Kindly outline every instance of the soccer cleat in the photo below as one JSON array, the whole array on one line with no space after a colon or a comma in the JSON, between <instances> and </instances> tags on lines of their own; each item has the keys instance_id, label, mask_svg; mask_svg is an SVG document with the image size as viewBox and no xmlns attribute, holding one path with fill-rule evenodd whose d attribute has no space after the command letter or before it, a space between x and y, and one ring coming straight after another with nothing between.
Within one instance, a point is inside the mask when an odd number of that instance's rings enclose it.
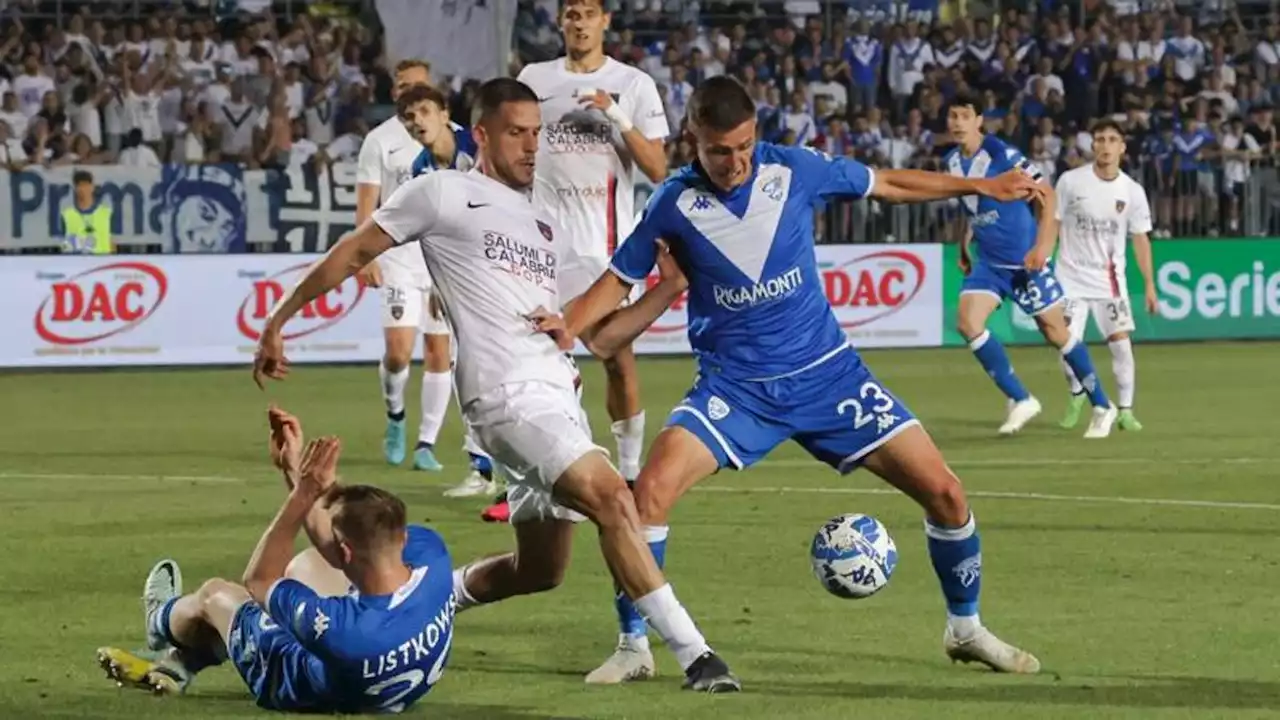
<instances>
[{"instance_id":1,"label":"soccer cleat","mask_svg":"<svg viewBox=\"0 0 1280 720\"><path fill-rule=\"evenodd\" d=\"M406 458L406 438L405 421L388 418L383 443L384 456L387 462L392 465L400 465Z\"/></svg>"},{"instance_id":2,"label":"soccer cleat","mask_svg":"<svg viewBox=\"0 0 1280 720\"><path fill-rule=\"evenodd\" d=\"M1099 439L1109 437L1112 427L1118 416L1118 410L1113 405L1105 408L1094 408L1089 425L1084 435L1085 439Z\"/></svg>"},{"instance_id":3,"label":"soccer cleat","mask_svg":"<svg viewBox=\"0 0 1280 720\"><path fill-rule=\"evenodd\" d=\"M191 675L185 671L176 663L166 661L161 654L145 651L131 652L109 646L97 649L97 657L99 665L106 673L107 677L116 682L117 687L129 687L146 690L159 695L174 695L184 693L191 680Z\"/></svg>"},{"instance_id":4,"label":"soccer cleat","mask_svg":"<svg viewBox=\"0 0 1280 720\"><path fill-rule=\"evenodd\" d=\"M163 559L156 563L147 575L142 594L142 601L148 648L152 650L162 650L170 644L158 628L155 616L167 601L182 595L182 576L178 564L173 559Z\"/></svg>"},{"instance_id":5,"label":"soccer cleat","mask_svg":"<svg viewBox=\"0 0 1280 720\"><path fill-rule=\"evenodd\" d=\"M627 635L622 635L614 654L599 667L587 675L585 679L586 684L604 685L619 684L624 682L649 679L655 675L655 663L651 650L646 646L637 646Z\"/></svg>"},{"instance_id":6,"label":"soccer cleat","mask_svg":"<svg viewBox=\"0 0 1280 720\"><path fill-rule=\"evenodd\" d=\"M1040 663L1036 657L1001 640L984 627L980 627L972 637L962 641L956 638L949 625L944 633L944 650L953 662L977 662L985 665L998 672L1029 674L1039 673Z\"/></svg>"},{"instance_id":7,"label":"soccer cleat","mask_svg":"<svg viewBox=\"0 0 1280 720\"><path fill-rule=\"evenodd\" d=\"M481 519L486 522L508 523L510 521L511 513L505 492L496 499L494 503L484 510L481 514Z\"/></svg>"},{"instance_id":8,"label":"soccer cleat","mask_svg":"<svg viewBox=\"0 0 1280 720\"><path fill-rule=\"evenodd\" d=\"M999 429L999 434L1008 435L1016 433L1041 412L1041 403L1033 396L1024 400L1011 403L1006 421Z\"/></svg>"},{"instance_id":9,"label":"soccer cleat","mask_svg":"<svg viewBox=\"0 0 1280 720\"><path fill-rule=\"evenodd\" d=\"M1120 429L1124 431L1141 431L1144 427L1138 420L1131 409L1123 409L1118 412L1117 423Z\"/></svg>"},{"instance_id":10,"label":"soccer cleat","mask_svg":"<svg viewBox=\"0 0 1280 720\"><path fill-rule=\"evenodd\" d=\"M686 678L682 685L683 689L712 693L741 692L741 683L732 673L726 663L713 651L708 651L697 658L685 671Z\"/></svg>"},{"instance_id":11,"label":"soccer cleat","mask_svg":"<svg viewBox=\"0 0 1280 720\"><path fill-rule=\"evenodd\" d=\"M468 476L458 485L444 491L444 497L459 498L495 495L498 491L498 487L495 481L484 477L478 470L472 470Z\"/></svg>"},{"instance_id":12,"label":"soccer cleat","mask_svg":"<svg viewBox=\"0 0 1280 720\"><path fill-rule=\"evenodd\" d=\"M1073 429L1079 421L1082 412L1085 406L1087 399L1085 394L1081 393L1072 395L1068 403L1067 409L1059 425L1062 429Z\"/></svg>"},{"instance_id":13,"label":"soccer cleat","mask_svg":"<svg viewBox=\"0 0 1280 720\"><path fill-rule=\"evenodd\" d=\"M434 455L432 448L424 446L420 446L415 450L414 457L414 469L417 470L434 472L443 471L443 466Z\"/></svg>"}]
</instances>

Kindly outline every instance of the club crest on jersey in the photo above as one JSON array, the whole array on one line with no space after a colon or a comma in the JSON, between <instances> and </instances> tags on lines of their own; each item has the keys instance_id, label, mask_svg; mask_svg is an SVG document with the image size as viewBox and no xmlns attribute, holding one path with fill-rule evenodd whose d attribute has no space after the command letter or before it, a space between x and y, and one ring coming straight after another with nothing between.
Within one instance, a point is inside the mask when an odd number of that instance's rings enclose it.
<instances>
[{"instance_id":1,"label":"club crest on jersey","mask_svg":"<svg viewBox=\"0 0 1280 720\"><path fill-rule=\"evenodd\" d=\"M1117 200L1115 203L1116 213L1122 213L1126 206L1126 202L1122 200Z\"/></svg>"},{"instance_id":2,"label":"club crest on jersey","mask_svg":"<svg viewBox=\"0 0 1280 720\"><path fill-rule=\"evenodd\" d=\"M539 219L536 223L542 235L546 241L551 242L553 241L553 232L550 226Z\"/></svg>"},{"instance_id":3,"label":"club crest on jersey","mask_svg":"<svg viewBox=\"0 0 1280 720\"><path fill-rule=\"evenodd\" d=\"M781 201L783 194L782 178L779 176L775 176L767 181L760 191L771 200L775 202Z\"/></svg>"}]
</instances>

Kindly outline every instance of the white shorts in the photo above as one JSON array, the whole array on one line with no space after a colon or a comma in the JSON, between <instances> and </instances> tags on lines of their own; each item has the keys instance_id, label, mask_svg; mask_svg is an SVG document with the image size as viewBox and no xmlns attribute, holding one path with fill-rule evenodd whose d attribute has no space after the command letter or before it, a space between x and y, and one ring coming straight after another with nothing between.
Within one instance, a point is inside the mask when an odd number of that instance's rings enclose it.
<instances>
[{"instance_id":1,"label":"white shorts","mask_svg":"<svg viewBox=\"0 0 1280 720\"><path fill-rule=\"evenodd\" d=\"M382 324L384 328L415 328L428 335L450 335L449 323L442 317L433 316L430 305L432 286L429 275L424 268L412 269L400 263L387 261L380 264L382 283L380 290L382 301Z\"/></svg>"},{"instance_id":2,"label":"white shorts","mask_svg":"<svg viewBox=\"0 0 1280 720\"><path fill-rule=\"evenodd\" d=\"M1131 333L1136 329L1130 301L1128 297L1110 298L1085 298L1067 297L1064 306L1064 310L1072 336L1078 339L1083 339L1089 318L1092 313L1095 325L1105 339L1119 333Z\"/></svg>"},{"instance_id":3,"label":"white shorts","mask_svg":"<svg viewBox=\"0 0 1280 720\"><path fill-rule=\"evenodd\" d=\"M556 481L576 461L591 452L608 453L592 441L590 428L574 391L544 382L528 381L503 385L467 404L466 414L481 446L490 454L498 471L506 476L512 523L553 519L581 522L585 517L554 502L551 491Z\"/></svg>"}]
</instances>

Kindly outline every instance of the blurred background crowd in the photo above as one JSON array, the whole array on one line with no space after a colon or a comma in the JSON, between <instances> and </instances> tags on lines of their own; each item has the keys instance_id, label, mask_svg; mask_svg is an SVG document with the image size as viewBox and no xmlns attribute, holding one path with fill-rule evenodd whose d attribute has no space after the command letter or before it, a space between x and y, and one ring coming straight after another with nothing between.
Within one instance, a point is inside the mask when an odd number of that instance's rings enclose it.
<instances>
[{"instance_id":1,"label":"blurred background crowd","mask_svg":"<svg viewBox=\"0 0 1280 720\"><path fill-rule=\"evenodd\" d=\"M1115 117L1128 132L1127 170L1148 187L1159 236L1280 235L1280 185L1276 178L1280 140L1273 109L1280 99L1280 8L1275 0L846 0L605 0L614 15L607 51L616 59L639 66L656 79L673 128L679 127L690 93L705 78L728 73L744 81L758 102L760 134L769 141L813 146L881 166L935 168L947 142L947 100L966 88L983 94L988 131L1016 144L1051 177L1090 160L1090 121ZM10 169L63 165L237 162L252 168L281 168L354 159L364 133L391 112L389 67L373 0L82 0L0 0L0 160ZM892 208L854 202L826 212L820 230L825 241L955 239L955 207ZM510 70L561 54L556 0L519 0ZM466 124L470 97L481 78L436 77L449 92L455 120ZM692 160L691 148L675 134L668 146L673 168Z\"/></svg>"}]
</instances>

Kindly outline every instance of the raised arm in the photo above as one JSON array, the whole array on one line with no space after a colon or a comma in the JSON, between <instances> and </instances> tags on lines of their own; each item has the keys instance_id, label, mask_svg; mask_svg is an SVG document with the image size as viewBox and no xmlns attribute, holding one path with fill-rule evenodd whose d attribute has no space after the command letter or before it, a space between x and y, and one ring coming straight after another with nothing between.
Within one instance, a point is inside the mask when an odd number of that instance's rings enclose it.
<instances>
[{"instance_id":1,"label":"raised arm","mask_svg":"<svg viewBox=\"0 0 1280 720\"><path fill-rule=\"evenodd\" d=\"M675 302L688 287L688 281L666 244L659 240L658 265L662 281L645 291L638 302L617 310L603 319L592 333L583 337L584 343L593 354L603 359L610 359L619 351L629 346Z\"/></svg>"},{"instance_id":2,"label":"raised arm","mask_svg":"<svg viewBox=\"0 0 1280 720\"><path fill-rule=\"evenodd\" d=\"M302 471L303 432L300 421L294 416L278 407L273 406L267 411L270 430L270 445L273 464L281 471L287 489L290 493L297 487ZM330 517L319 502L314 504L303 519L303 527L312 545L332 567L339 567L341 560L340 550L333 533Z\"/></svg>"},{"instance_id":3,"label":"raised arm","mask_svg":"<svg viewBox=\"0 0 1280 720\"><path fill-rule=\"evenodd\" d=\"M968 195L982 195L1001 201L1027 200L1031 201L1043 197L1050 190L1018 171L1010 171L994 178L971 178L955 176L945 173L905 169L883 169L875 171L875 181L870 193L871 197L892 202L926 202L960 197Z\"/></svg>"}]
</instances>

